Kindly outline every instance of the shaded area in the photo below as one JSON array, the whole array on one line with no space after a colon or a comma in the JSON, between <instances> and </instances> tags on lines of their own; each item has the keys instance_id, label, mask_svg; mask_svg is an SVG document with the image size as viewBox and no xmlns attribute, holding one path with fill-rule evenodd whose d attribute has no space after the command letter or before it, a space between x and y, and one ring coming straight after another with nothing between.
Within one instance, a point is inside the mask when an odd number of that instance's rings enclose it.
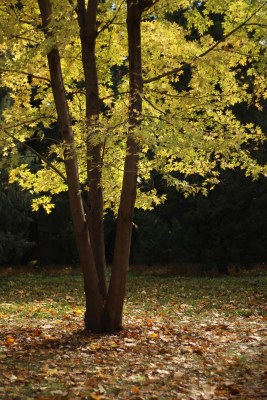
<instances>
[{"instance_id":1,"label":"shaded area","mask_svg":"<svg viewBox=\"0 0 267 400\"><path fill-rule=\"evenodd\" d=\"M266 264L267 255L266 251L267 247L267 181L263 178L254 182L247 178L240 171L224 172L222 182L205 197L201 195L185 198L174 190L168 189L167 202L152 211L137 211L135 219L136 228L132 249L132 259L133 263L161 264L199 263L199 273L205 274L214 269L218 272L227 272L227 266L235 265L236 269L249 268L254 264Z\"/></svg>"},{"instance_id":2,"label":"shaded area","mask_svg":"<svg viewBox=\"0 0 267 400\"><path fill-rule=\"evenodd\" d=\"M168 189L156 178L154 183L160 191L167 191L167 202L151 211L136 210L134 220L134 229L132 242L131 263L149 265L195 263L199 274L208 274L213 271L225 272L225 267L234 266L238 269L250 268L256 264L263 267L267 259L267 181L263 178L253 182L239 171L225 173L222 182L206 197L199 195L186 199L174 190ZM0 236L4 238L0 247L0 265L20 264L31 265L35 260L38 265L76 265L78 261L66 194L57 197L55 210L49 216L42 210L33 214L30 209L29 198L12 186L4 186L4 182L0 189L0 207L1 219ZM115 230L115 219L110 211L105 218L106 253L108 262L112 262Z\"/></svg>"}]
</instances>

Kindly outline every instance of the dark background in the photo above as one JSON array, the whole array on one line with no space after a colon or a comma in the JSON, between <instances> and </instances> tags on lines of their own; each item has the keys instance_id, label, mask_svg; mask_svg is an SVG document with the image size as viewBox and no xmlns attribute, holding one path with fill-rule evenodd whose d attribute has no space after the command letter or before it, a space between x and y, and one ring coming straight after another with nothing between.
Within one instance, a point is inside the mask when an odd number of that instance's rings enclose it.
<instances>
[{"instance_id":1,"label":"dark background","mask_svg":"<svg viewBox=\"0 0 267 400\"><path fill-rule=\"evenodd\" d=\"M152 211L135 210L131 258L131 264L154 265L177 265L183 263L197 263L203 274L216 268L219 273L227 273L227 267L233 264L242 268L249 268L256 264L266 263L267 259L267 180L263 178L253 181L239 171L228 171L223 174L222 182L206 197L199 195L186 198L172 189L167 187L167 199L165 203L157 207ZM51 265L76 265L78 262L68 204L67 193L62 194L55 199L56 206L52 214L47 214L42 210L32 213L29 195L16 185L7 185L6 174L1 172L0 195L0 265L27 265L36 260L38 266ZM115 230L115 219L112 213L108 212L105 218L106 244L107 261L111 264Z\"/></svg>"}]
</instances>

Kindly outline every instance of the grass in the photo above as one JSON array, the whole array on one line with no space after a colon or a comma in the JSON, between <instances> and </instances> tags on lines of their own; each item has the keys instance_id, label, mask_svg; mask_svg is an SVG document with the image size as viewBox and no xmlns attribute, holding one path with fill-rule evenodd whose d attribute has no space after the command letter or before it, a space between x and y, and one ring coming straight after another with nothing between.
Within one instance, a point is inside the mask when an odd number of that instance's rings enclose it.
<instances>
[{"instance_id":1,"label":"grass","mask_svg":"<svg viewBox=\"0 0 267 400\"><path fill-rule=\"evenodd\" d=\"M0 277L0 398L4 400L13 399L104 399L194 399L264 399L267 395L265 387L267 377L264 356L266 349L266 324L267 318L266 297L267 275L214 278L192 278L166 275L155 270L130 274L125 308L124 331L116 335L86 335L83 331L84 296L82 279L78 272L21 274Z\"/></svg>"}]
</instances>

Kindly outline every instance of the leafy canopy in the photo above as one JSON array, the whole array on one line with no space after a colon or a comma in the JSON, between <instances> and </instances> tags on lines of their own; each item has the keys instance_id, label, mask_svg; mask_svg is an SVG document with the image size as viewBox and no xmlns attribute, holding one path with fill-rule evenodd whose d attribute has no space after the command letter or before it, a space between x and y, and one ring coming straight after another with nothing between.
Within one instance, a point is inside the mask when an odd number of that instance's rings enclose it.
<instances>
[{"instance_id":1,"label":"leafy canopy","mask_svg":"<svg viewBox=\"0 0 267 400\"><path fill-rule=\"evenodd\" d=\"M255 178L260 174L267 174L267 167L258 163L250 154L265 138L261 128L252 121L244 125L235 114L235 105L242 104L248 108L252 106L260 109L267 96L266 83L267 22L266 17L267 2L256 0L221 1L209 0L198 2L187 0L160 0L143 16L142 31L143 76L144 84L142 121L134 133L141 146L137 207L149 208L165 199L159 196L153 187L145 191L143 183L149 181L152 171L158 171L169 184L186 193L201 191L205 193L219 181L219 170L240 167ZM85 113L85 93L78 22L75 10L76 2L53 0L53 16L50 22L50 29L55 33L54 38L45 38L42 31L37 2L32 0L11 0L0 6L0 86L6 90L5 103L1 104L1 120L0 149L3 157L11 157L10 182L19 182L22 188L30 191L34 198L32 207L35 211L42 205L48 213L52 210L51 196L67 189L65 180L63 155L66 145L60 138L55 128L57 119L50 82L46 54L53 46L55 38L60 51L63 72L75 137L75 144L79 162L80 181L86 187L86 142L88 135L95 144L102 142L103 184L106 208L117 209L121 187L128 122L128 62L125 0L100 2L98 12L98 32L96 52L101 103L101 114L94 135L87 131ZM33 159L40 153L42 161L36 168L36 162L29 163L25 158L16 156L24 147L33 149Z\"/></svg>"}]
</instances>

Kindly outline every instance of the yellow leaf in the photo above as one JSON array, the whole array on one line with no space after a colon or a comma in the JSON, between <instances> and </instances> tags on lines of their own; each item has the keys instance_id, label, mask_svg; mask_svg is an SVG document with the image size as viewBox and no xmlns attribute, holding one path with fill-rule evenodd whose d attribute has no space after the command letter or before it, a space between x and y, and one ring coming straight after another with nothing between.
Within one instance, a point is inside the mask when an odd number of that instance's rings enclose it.
<instances>
[{"instance_id":1,"label":"yellow leaf","mask_svg":"<svg viewBox=\"0 0 267 400\"><path fill-rule=\"evenodd\" d=\"M57 368L53 368L51 369L47 369L46 373L48 376L52 376L55 375L53 376L59 375L60 372L59 372Z\"/></svg>"},{"instance_id":2,"label":"yellow leaf","mask_svg":"<svg viewBox=\"0 0 267 400\"><path fill-rule=\"evenodd\" d=\"M97 395L93 393L91 395L90 393L90 398L94 400L102 400L102 397Z\"/></svg>"},{"instance_id":3,"label":"yellow leaf","mask_svg":"<svg viewBox=\"0 0 267 400\"><path fill-rule=\"evenodd\" d=\"M134 394L139 394L140 392L140 391L139 387L135 386L134 386L132 387L131 388L131 392Z\"/></svg>"},{"instance_id":4,"label":"yellow leaf","mask_svg":"<svg viewBox=\"0 0 267 400\"><path fill-rule=\"evenodd\" d=\"M151 338L157 338L158 336L158 334L156 333L152 333L148 336Z\"/></svg>"},{"instance_id":5,"label":"yellow leaf","mask_svg":"<svg viewBox=\"0 0 267 400\"><path fill-rule=\"evenodd\" d=\"M6 344L11 345L15 342L15 339L12 337L8 337L6 340Z\"/></svg>"}]
</instances>

